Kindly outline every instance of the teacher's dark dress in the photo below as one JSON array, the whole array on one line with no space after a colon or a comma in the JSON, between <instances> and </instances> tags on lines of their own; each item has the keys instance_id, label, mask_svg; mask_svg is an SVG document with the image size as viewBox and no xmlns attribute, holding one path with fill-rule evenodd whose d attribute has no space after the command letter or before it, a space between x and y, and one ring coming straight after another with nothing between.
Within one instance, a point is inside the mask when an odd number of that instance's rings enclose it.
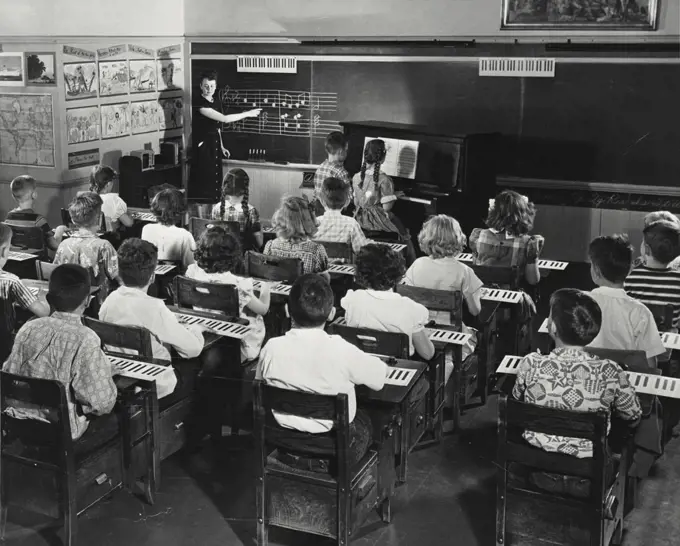
<instances>
[{"instance_id":1,"label":"teacher's dark dress","mask_svg":"<svg viewBox=\"0 0 680 546\"><path fill-rule=\"evenodd\" d=\"M210 108L221 114L222 109L217 93L213 97L212 103L200 94L194 99L192 117L193 162L191 169L190 183L188 187L188 197L195 199L208 199L213 202L219 201L221 197L221 188L223 175L222 162L223 158L220 137L218 130L222 123L213 120L200 113L200 108Z\"/></svg>"}]
</instances>

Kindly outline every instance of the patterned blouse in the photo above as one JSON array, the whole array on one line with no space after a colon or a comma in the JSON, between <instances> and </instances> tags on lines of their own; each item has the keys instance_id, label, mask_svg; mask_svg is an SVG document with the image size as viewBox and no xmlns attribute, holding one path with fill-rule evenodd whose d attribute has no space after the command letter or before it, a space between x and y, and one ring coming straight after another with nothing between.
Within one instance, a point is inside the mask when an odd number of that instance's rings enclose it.
<instances>
[{"instance_id":1,"label":"patterned blouse","mask_svg":"<svg viewBox=\"0 0 680 546\"><path fill-rule=\"evenodd\" d=\"M474 264L484 266L509 267L525 267L528 261L540 255L545 239L540 235L524 235L514 236L491 229L475 228L469 237L469 246L474 256Z\"/></svg>"},{"instance_id":2,"label":"patterned blouse","mask_svg":"<svg viewBox=\"0 0 680 546\"><path fill-rule=\"evenodd\" d=\"M625 372L613 361L599 358L589 353L585 349L571 348L557 348L548 355L533 353L526 356L519 365L517 379L513 391L514 397L536 405L581 412L613 411L624 420L637 420L641 415L641 406ZM529 443L546 451L566 454L581 458L593 457L592 442L584 439L545 434L526 430L523 435Z\"/></svg>"},{"instance_id":3,"label":"patterned blouse","mask_svg":"<svg viewBox=\"0 0 680 546\"><path fill-rule=\"evenodd\" d=\"M224 214L220 216L221 203L215 204L212 210L211 219L229 222L239 222L241 233L246 232L246 218L241 204L233 205L227 201L224 206ZM248 203L248 212L250 223L250 232L255 233L261 231L261 225L259 213L255 207Z\"/></svg>"},{"instance_id":4,"label":"patterned blouse","mask_svg":"<svg viewBox=\"0 0 680 546\"><path fill-rule=\"evenodd\" d=\"M97 279L101 270L105 272L107 277L111 280L115 280L118 276L118 265L117 254L110 242L99 238L96 234L86 230L79 229L68 238L62 241L55 254L54 263L59 264L71 263L80 265L91 271Z\"/></svg>"},{"instance_id":5,"label":"patterned blouse","mask_svg":"<svg viewBox=\"0 0 680 546\"><path fill-rule=\"evenodd\" d=\"M325 249L322 244L309 240L294 243L283 239L278 238L267 242L264 249L263 254L267 255L271 255L283 258L298 258L302 260L303 266L302 274L325 272L328 268L328 257Z\"/></svg>"}]
</instances>

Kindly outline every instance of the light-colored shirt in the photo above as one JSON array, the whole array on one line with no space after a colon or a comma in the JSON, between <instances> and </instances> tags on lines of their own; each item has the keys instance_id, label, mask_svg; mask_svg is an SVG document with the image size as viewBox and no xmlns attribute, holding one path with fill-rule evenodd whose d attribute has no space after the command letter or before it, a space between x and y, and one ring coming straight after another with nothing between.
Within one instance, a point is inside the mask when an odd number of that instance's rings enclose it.
<instances>
[{"instance_id":1,"label":"light-colored shirt","mask_svg":"<svg viewBox=\"0 0 680 546\"><path fill-rule=\"evenodd\" d=\"M246 314L244 310L254 297L252 278L239 277L228 271L217 273L207 273L196 264L191 264L186 272L186 277L203 282L232 285L236 286L239 299L239 311L240 317L249 320L250 329L241 340L241 361L254 359L258 357L266 332L263 316L252 313ZM204 310L215 314L216 310L204 309Z\"/></svg>"},{"instance_id":2,"label":"light-colored shirt","mask_svg":"<svg viewBox=\"0 0 680 546\"><path fill-rule=\"evenodd\" d=\"M613 411L621 418L627 420L637 420L641 415L641 406L625 372L613 361L599 358L587 352L587 349L567 348L557 348L548 355L532 353L523 358L519 366L516 383L513 389L513 396L526 402L541 406L574 411L595 412L603 410L609 413ZM580 458L593 457L592 441L581 438L574 438L529 431L525 431L523 436L529 443L546 451L566 454Z\"/></svg>"},{"instance_id":3,"label":"light-colored shirt","mask_svg":"<svg viewBox=\"0 0 680 546\"><path fill-rule=\"evenodd\" d=\"M110 242L99 238L95 233L82 229L77 229L69 238L62 241L57 250L53 262L58 265L65 264L77 264L91 271L95 278L100 278L100 271L104 270L109 280L116 280L118 276L118 263L117 254Z\"/></svg>"},{"instance_id":4,"label":"light-colored shirt","mask_svg":"<svg viewBox=\"0 0 680 546\"><path fill-rule=\"evenodd\" d=\"M390 332L404 333L409 337L410 354L413 355L414 349L412 338L413 334L423 330L429 319L429 313L426 307L410 299L392 291L360 290L348 290L346 295L341 301L341 306L346 312L345 318L348 326Z\"/></svg>"},{"instance_id":5,"label":"light-colored shirt","mask_svg":"<svg viewBox=\"0 0 680 546\"><path fill-rule=\"evenodd\" d=\"M0 269L0 298L17 304L26 309L28 309L37 299L17 276L13 274Z\"/></svg>"},{"instance_id":6,"label":"light-colored shirt","mask_svg":"<svg viewBox=\"0 0 680 546\"><path fill-rule=\"evenodd\" d=\"M472 297L484 285L471 268L458 260L454 256L435 259L428 256L417 258L408 269L403 280L403 284L437 290L460 291L465 298ZM450 312L437 311L430 314L430 318L434 320L439 324L450 324Z\"/></svg>"},{"instance_id":7,"label":"light-colored shirt","mask_svg":"<svg viewBox=\"0 0 680 546\"><path fill-rule=\"evenodd\" d=\"M101 307L99 314L99 319L106 322L122 325L144 327L151 333L151 339L154 359L170 360L171 356L166 344L174 348L181 358L193 358L199 356L203 348L204 340L202 333L198 329L180 324L174 313L167 308L162 300L150 296L138 288L122 286L109 295ZM110 348L118 352L132 353L132 351L119 348Z\"/></svg>"},{"instance_id":8,"label":"light-colored shirt","mask_svg":"<svg viewBox=\"0 0 680 546\"><path fill-rule=\"evenodd\" d=\"M164 225L157 223L145 225L142 230L141 238L154 244L158 250L158 260L164 260L181 261L184 269L194 262L194 252L196 248L195 240L190 232L180 227Z\"/></svg>"},{"instance_id":9,"label":"light-colored shirt","mask_svg":"<svg viewBox=\"0 0 680 546\"><path fill-rule=\"evenodd\" d=\"M600 332L590 345L591 347L600 348L628 350L644 350L648 359L666 353L662 342L652 313L643 303L627 295L623 289L607 287L598 287L590 292L590 296L598 303L602 312L602 321Z\"/></svg>"},{"instance_id":10,"label":"light-colored shirt","mask_svg":"<svg viewBox=\"0 0 680 546\"><path fill-rule=\"evenodd\" d=\"M94 332L82 324L80 316L68 313L54 312L50 317L40 318L27 322L17 334L11 355L4 364L3 371L27 377L55 380L65 385L72 438L79 438L88 428L88 416L97 416L111 413L116 401L117 390L112 378L112 368L102 349L100 340ZM44 408L13 401L7 413L17 418L28 418L51 421L57 418Z\"/></svg>"},{"instance_id":11,"label":"light-colored shirt","mask_svg":"<svg viewBox=\"0 0 680 546\"><path fill-rule=\"evenodd\" d=\"M301 329L295 328L288 331L284 336L270 339L261 351L258 374L267 384L277 387L327 395L347 394L350 423L354 419L356 412L356 404L355 385L365 385L374 390L381 390L384 385L388 366L380 359L365 353L339 336L330 335L320 328ZM332 422L327 420L318 420L274 412L274 416L282 426L306 432L317 433L326 432L331 429Z\"/></svg>"},{"instance_id":12,"label":"light-colored shirt","mask_svg":"<svg viewBox=\"0 0 680 546\"><path fill-rule=\"evenodd\" d=\"M326 210L326 212L318 218L319 225L314 239L321 242L326 241L344 243L351 243L352 247L354 253L358 253L363 246L372 242L365 237L364 233L357 221L352 217L343 215L341 210Z\"/></svg>"},{"instance_id":13,"label":"light-colored shirt","mask_svg":"<svg viewBox=\"0 0 680 546\"><path fill-rule=\"evenodd\" d=\"M102 212L106 220L106 224L107 231L109 231L116 228L120 217L127 213L127 205L117 193L107 193L99 195L102 199Z\"/></svg>"}]
</instances>

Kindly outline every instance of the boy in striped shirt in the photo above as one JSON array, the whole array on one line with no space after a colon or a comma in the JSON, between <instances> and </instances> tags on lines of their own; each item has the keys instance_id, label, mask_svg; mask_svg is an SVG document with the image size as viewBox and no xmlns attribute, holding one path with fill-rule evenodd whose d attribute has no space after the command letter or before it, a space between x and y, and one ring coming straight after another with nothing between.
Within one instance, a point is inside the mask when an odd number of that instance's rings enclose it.
<instances>
[{"instance_id":1,"label":"boy in striped shirt","mask_svg":"<svg viewBox=\"0 0 680 546\"><path fill-rule=\"evenodd\" d=\"M646 304L659 305L671 304L673 308L673 327L677 329L680 318L680 271L673 269L670 264L680 255L680 227L670 222L662 220L647 225L643 231L644 240L641 249L644 262L633 269L624 282L624 289L630 296L637 299Z\"/></svg>"}]
</instances>

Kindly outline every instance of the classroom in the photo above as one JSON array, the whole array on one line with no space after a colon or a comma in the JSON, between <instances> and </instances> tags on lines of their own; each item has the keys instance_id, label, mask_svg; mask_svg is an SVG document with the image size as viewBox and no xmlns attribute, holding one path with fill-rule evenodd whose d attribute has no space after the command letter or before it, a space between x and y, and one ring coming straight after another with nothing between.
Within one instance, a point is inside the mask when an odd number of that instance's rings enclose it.
<instances>
[{"instance_id":1,"label":"classroom","mask_svg":"<svg viewBox=\"0 0 680 546\"><path fill-rule=\"evenodd\" d=\"M414 546L418 544L476 546L669 546L680 542L680 90L680 0L150 0L146 1L0 0L0 349L0 542L9 546L103 545Z\"/></svg>"}]
</instances>

